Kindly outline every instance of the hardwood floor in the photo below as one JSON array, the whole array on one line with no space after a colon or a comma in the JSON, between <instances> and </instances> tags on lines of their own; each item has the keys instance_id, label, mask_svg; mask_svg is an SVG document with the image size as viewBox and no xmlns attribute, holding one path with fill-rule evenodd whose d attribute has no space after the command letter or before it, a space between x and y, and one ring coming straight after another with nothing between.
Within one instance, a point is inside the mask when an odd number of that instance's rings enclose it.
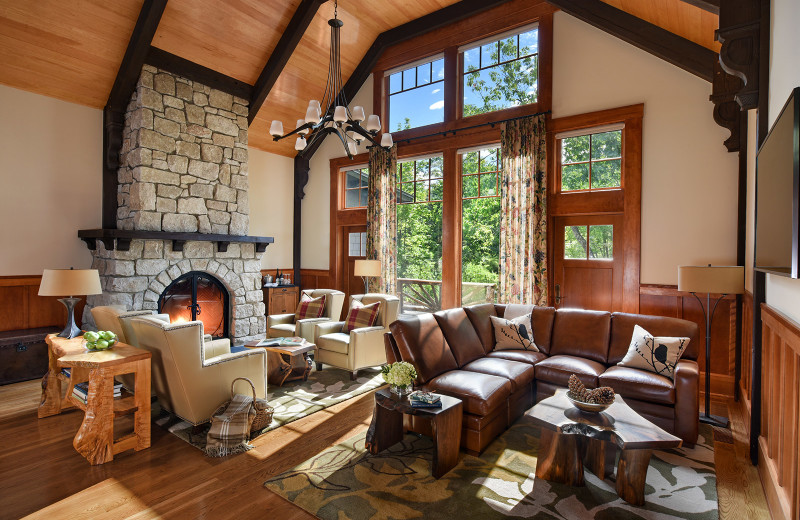
<instances>
[{"instance_id":1,"label":"hardwood floor","mask_svg":"<svg viewBox=\"0 0 800 520\"><path fill-rule=\"evenodd\" d=\"M35 416L40 394L39 381L0 386L0 494L0 518L61 518L80 519L165 518L310 519L314 517L264 489L261 484L270 476L290 468L322 450L367 429L373 408L373 393L365 394L269 432L254 441L255 449L241 455L224 459L208 459L201 452L158 427L152 427L152 447L141 452L123 452L106 465L92 466L73 449L71 442L82 419L82 413L75 411L40 420ZM715 449L721 519L770 519L756 468L749 464L740 403L712 401L712 413L720 415L729 413L732 420L732 444L717 441Z\"/></svg>"}]
</instances>

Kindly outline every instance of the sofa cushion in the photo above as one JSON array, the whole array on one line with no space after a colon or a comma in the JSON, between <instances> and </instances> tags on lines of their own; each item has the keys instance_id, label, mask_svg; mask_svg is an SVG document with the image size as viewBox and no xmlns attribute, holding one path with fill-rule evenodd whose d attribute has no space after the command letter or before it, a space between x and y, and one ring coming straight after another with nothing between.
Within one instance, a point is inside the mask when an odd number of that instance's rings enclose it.
<instances>
[{"instance_id":1,"label":"sofa cushion","mask_svg":"<svg viewBox=\"0 0 800 520\"><path fill-rule=\"evenodd\" d=\"M295 321L312 318L319 318L323 316L325 309L326 296L322 295L317 298L313 298L307 294L303 293L295 313Z\"/></svg>"},{"instance_id":2,"label":"sofa cushion","mask_svg":"<svg viewBox=\"0 0 800 520\"><path fill-rule=\"evenodd\" d=\"M698 350L701 346L698 325L693 322L677 318L623 313L618 312L612 314L611 323L611 334L608 358L608 364L613 365L619 363L627 353L632 337L634 326L639 325L655 336L672 336L689 337L690 341L681 357L683 359L697 360Z\"/></svg>"},{"instance_id":3,"label":"sofa cushion","mask_svg":"<svg viewBox=\"0 0 800 520\"><path fill-rule=\"evenodd\" d=\"M344 355L348 354L349 348L350 334L338 332L321 335L317 340L317 347L326 350Z\"/></svg>"},{"instance_id":4,"label":"sofa cushion","mask_svg":"<svg viewBox=\"0 0 800 520\"><path fill-rule=\"evenodd\" d=\"M348 314L342 326L341 332L348 333L356 329L361 328L371 327L375 325L378 319L380 308L382 302L377 302L366 305L357 300L353 300L353 305L348 312Z\"/></svg>"},{"instance_id":5,"label":"sofa cushion","mask_svg":"<svg viewBox=\"0 0 800 520\"><path fill-rule=\"evenodd\" d=\"M481 341L466 313L463 308L453 308L435 313L434 316L448 343L459 367L462 367L468 363L485 355Z\"/></svg>"},{"instance_id":6,"label":"sofa cushion","mask_svg":"<svg viewBox=\"0 0 800 520\"><path fill-rule=\"evenodd\" d=\"M276 324L269 327L269 337L279 337L294 336L296 327L294 323L283 323L279 324Z\"/></svg>"},{"instance_id":7,"label":"sofa cushion","mask_svg":"<svg viewBox=\"0 0 800 520\"><path fill-rule=\"evenodd\" d=\"M547 355L541 352L528 351L522 350L503 350L492 352L486 355L489 358L496 358L527 363L531 365L534 365L547 358Z\"/></svg>"},{"instance_id":8,"label":"sofa cushion","mask_svg":"<svg viewBox=\"0 0 800 520\"><path fill-rule=\"evenodd\" d=\"M458 365L449 345L442 332L436 320L432 314L423 314L415 316L399 318L389 326L395 340L402 360L412 363L415 367L418 375L418 382L422 384L445 372L458 369Z\"/></svg>"},{"instance_id":9,"label":"sofa cushion","mask_svg":"<svg viewBox=\"0 0 800 520\"><path fill-rule=\"evenodd\" d=\"M526 363L497 358L486 357L475 360L461 368L464 370L503 377L509 380L512 384L512 393L523 387L530 384L533 379L535 374L533 366Z\"/></svg>"},{"instance_id":10,"label":"sofa cushion","mask_svg":"<svg viewBox=\"0 0 800 520\"><path fill-rule=\"evenodd\" d=\"M506 378L493 375L463 370L451 370L432 379L425 385L426 389L463 399L464 412L479 415L487 415L506 403L512 388L511 382Z\"/></svg>"},{"instance_id":11,"label":"sofa cushion","mask_svg":"<svg viewBox=\"0 0 800 520\"><path fill-rule=\"evenodd\" d=\"M531 316L529 315L522 315L512 319L507 319L498 317L490 316L495 336L495 345L494 350L517 350L521 349L526 350L539 351L533 340L533 333L531 321Z\"/></svg>"},{"instance_id":12,"label":"sofa cushion","mask_svg":"<svg viewBox=\"0 0 800 520\"><path fill-rule=\"evenodd\" d=\"M556 313L554 323L550 355L564 355L584 358L601 363L607 363L611 320L610 312L575 309L559 309Z\"/></svg>"},{"instance_id":13,"label":"sofa cushion","mask_svg":"<svg viewBox=\"0 0 800 520\"><path fill-rule=\"evenodd\" d=\"M675 404L675 391L673 383L669 378L639 369L620 366L612 366L599 376L599 386L608 386L624 398L631 398L651 402L666 404Z\"/></svg>"},{"instance_id":14,"label":"sofa cushion","mask_svg":"<svg viewBox=\"0 0 800 520\"><path fill-rule=\"evenodd\" d=\"M674 371L679 359L689 342L689 338L685 337L654 336L637 324L634 329L628 352L618 365L647 371L667 377L671 380L674 379Z\"/></svg>"},{"instance_id":15,"label":"sofa cushion","mask_svg":"<svg viewBox=\"0 0 800 520\"><path fill-rule=\"evenodd\" d=\"M555 355L544 360L535 365L535 375L536 379L564 387L568 387L568 380L570 375L574 374L589 388L596 388L598 385L598 378L605 371L606 367L601 363L580 357L565 355Z\"/></svg>"},{"instance_id":16,"label":"sofa cushion","mask_svg":"<svg viewBox=\"0 0 800 520\"><path fill-rule=\"evenodd\" d=\"M502 316L504 319L511 320L521 316L527 315L531 315L534 305L530 304L506 304L504 308Z\"/></svg>"},{"instance_id":17,"label":"sofa cushion","mask_svg":"<svg viewBox=\"0 0 800 520\"><path fill-rule=\"evenodd\" d=\"M463 307L479 338L485 353L493 351L495 341L493 329L490 318L490 316L496 316L498 315L495 309L495 305L490 303Z\"/></svg>"},{"instance_id":18,"label":"sofa cushion","mask_svg":"<svg viewBox=\"0 0 800 520\"><path fill-rule=\"evenodd\" d=\"M539 350L545 353L550 353L553 327L556 311L554 307L532 306L530 313L533 332L533 340ZM517 311L510 311L507 317L506 312L511 305L499 304L494 304L495 315L502 316L507 319ZM513 306L519 309L522 306Z\"/></svg>"}]
</instances>

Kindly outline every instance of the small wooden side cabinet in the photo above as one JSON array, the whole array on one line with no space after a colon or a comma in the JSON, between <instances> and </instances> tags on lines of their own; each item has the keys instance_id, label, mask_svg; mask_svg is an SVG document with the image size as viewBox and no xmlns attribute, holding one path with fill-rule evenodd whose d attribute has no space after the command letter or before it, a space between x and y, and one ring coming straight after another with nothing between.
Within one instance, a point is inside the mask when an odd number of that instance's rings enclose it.
<instances>
[{"instance_id":1,"label":"small wooden side cabinet","mask_svg":"<svg viewBox=\"0 0 800 520\"><path fill-rule=\"evenodd\" d=\"M299 300L299 286L287 286L265 287L262 289L264 297L265 309L266 315L270 315L294 313L297 307Z\"/></svg>"},{"instance_id":2,"label":"small wooden side cabinet","mask_svg":"<svg viewBox=\"0 0 800 520\"><path fill-rule=\"evenodd\" d=\"M91 352L84 348L82 336L70 339L51 334L47 336L49 367L42 384L42 400L38 410L38 417L42 418L58 414L67 409L77 408L86 412L83 421L73 441L74 448L94 466L113 460L115 454L129 449L142 450L150 447L150 396L151 352L118 342L111 350ZM124 391L121 398L114 399L114 376L128 373L135 374L135 392L132 396ZM134 432L114 440L114 417L134 413ZM85 404L72 395L74 384L85 381L89 383L87 400ZM66 395L62 398L62 381L67 383ZM69 377L62 373L62 368L69 367L71 372Z\"/></svg>"}]
</instances>

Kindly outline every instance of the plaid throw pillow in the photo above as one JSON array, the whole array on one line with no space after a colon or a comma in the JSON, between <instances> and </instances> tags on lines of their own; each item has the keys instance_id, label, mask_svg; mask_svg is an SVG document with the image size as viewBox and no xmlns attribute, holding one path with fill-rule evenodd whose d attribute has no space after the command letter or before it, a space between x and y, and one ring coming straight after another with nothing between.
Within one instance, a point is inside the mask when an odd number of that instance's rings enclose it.
<instances>
[{"instance_id":1,"label":"plaid throw pillow","mask_svg":"<svg viewBox=\"0 0 800 520\"><path fill-rule=\"evenodd\" d=\"M295 321L310 318L319 318L323 316L325 308L325 294L317 298L312 298L304 292L295 313Z\"/></svg>"},{"instance_id":2,"label":"plaid throw pillow","mask_svg":"<svg viewBox=\"0 0 800 520\"><path fill-rule=\"evenodd\" d=\"M354 301L353 306L349 311L346 319L342 327L342 332L348 334L355 329L374 326L377 320L381 302L376 302L368 305L364 305L358 301Z\"/></svg>"}]
</instances>

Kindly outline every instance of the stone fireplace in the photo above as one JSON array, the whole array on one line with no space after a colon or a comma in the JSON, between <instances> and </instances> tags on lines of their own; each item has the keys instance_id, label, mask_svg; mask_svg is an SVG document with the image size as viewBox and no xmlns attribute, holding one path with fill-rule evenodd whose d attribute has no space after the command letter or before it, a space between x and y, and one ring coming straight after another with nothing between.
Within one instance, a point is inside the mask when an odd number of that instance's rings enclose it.
<instances>
[{"instance_id":1,"label":"stone fireplace","mask_svg":"<svg viewBox=\"0 0 800 520\"><path fill-rule=\"evenodd\" d=\"M229 298L228 318L222 332L238 343L263 335L266 329L261 281L261 257L271 238L247 236L249 215L247 131L248 101L145 64L125 115L118 181L117 230L83 230L78 233L93 252L93 267L100 271L104 294L88 297L87 306L121 304L130 310L162 310L164 290L192 273L206 274L217 281ZM85 311L83 320L91 323L91 314Z\"/></svg>"}]
</instances>

